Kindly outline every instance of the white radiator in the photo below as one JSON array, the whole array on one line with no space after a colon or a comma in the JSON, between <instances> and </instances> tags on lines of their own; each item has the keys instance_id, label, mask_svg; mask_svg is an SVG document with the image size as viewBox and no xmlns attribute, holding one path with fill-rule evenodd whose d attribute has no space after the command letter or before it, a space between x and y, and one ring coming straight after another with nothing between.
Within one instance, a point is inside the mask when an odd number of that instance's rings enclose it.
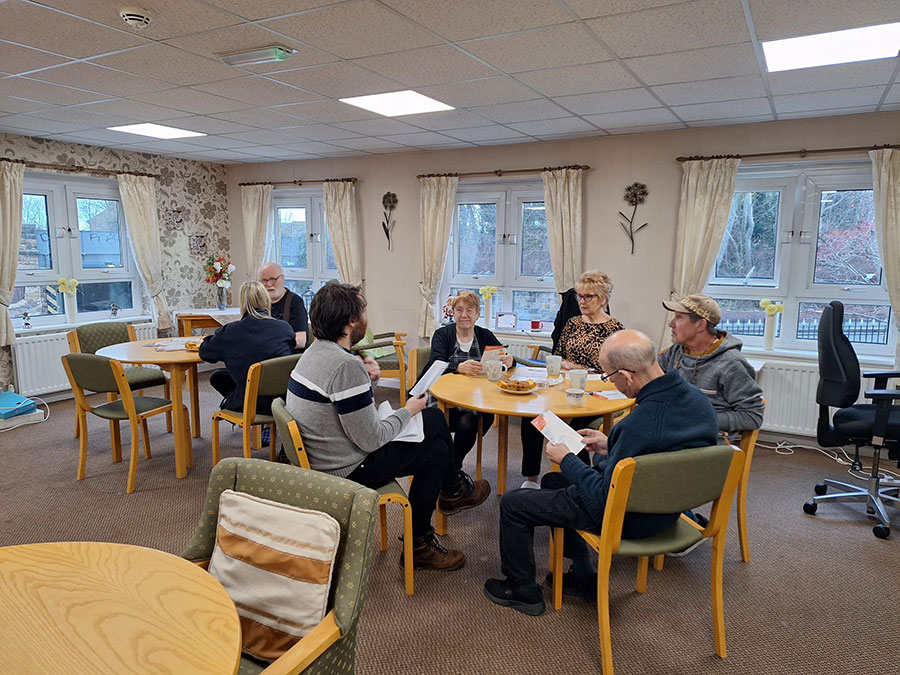
<instances>
[{"instance_id":1,"label":"white radiator","mask_svg":"<svg viewBox=\"0 0 900 675\"><path fill-rule=\"evenodd\" d=\"M15 385L18 392L25 396L40 395L70 389L60 357L70 352L65 332L51 333L25 336L16 338L13 345L12 355L15 369ZM153 339L157 336L156 325L152 323L135 324L138 340Z\"/></svg>"},{"instance_id":2,"label":"white radiator","mask_svg":"<svg viewBox=\"0 0 900 675\"><path fill-rule=\"evenodd\" d=\"M531 359L533 351L532 345L538 344L550 347L552 343L547 338L533 338L525 335L513 334L499 334L498 338L503 344L507 345L508 350L514 357Z\"/></svg>"}]
</instances>

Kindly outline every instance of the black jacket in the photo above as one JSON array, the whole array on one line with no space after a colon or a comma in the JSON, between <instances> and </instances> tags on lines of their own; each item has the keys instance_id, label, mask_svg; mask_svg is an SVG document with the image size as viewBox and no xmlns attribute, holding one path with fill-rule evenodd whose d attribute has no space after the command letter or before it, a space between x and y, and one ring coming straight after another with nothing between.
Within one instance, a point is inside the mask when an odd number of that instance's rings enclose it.
<instances>
[{"instance_id":1,"label":"black jacket","mask_svg":"<svg viewBox=\"0 0 900 675\"><path fill-rule=\"evenodd\" d=\"M452 362L451 357L454 353L457 341L455 322L438 329L433 335L431 346L431 356L428 364L429 368L433 362L437 360L450 362L446 372L456 372L458 364ZM474 325L475 341L479 348L479 352L483 354L486 346L503 346L491 331L480 326Z\"/></svg>"}]
</instances>

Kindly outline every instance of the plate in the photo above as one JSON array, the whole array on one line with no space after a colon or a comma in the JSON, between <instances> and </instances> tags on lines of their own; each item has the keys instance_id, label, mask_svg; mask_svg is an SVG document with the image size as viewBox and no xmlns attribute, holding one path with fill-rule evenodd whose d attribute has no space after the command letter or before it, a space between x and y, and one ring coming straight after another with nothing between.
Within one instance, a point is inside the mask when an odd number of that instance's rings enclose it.
<instances>
[{"instance_id":1,"label":"plate","mask_svg":"<svg viewBox=\"0 0 900 675\"><path fill-rule=\"evenodd\" d=\"M528 390L510 390L499 388L501 392L512 395L526 395L534 393L536 391L536 387Z\"/></svg>"},{"instance_id":2,"label":"plate","mask_svg":"<svg viewBox=\"0 0 900 675\"><path fill-rule=\"evenodd\" d=\"M547 377L547 382L548 386L554 386L562 383L564 379L563 375L560 375L554 378Z\"/></svg>"}]
</instances>

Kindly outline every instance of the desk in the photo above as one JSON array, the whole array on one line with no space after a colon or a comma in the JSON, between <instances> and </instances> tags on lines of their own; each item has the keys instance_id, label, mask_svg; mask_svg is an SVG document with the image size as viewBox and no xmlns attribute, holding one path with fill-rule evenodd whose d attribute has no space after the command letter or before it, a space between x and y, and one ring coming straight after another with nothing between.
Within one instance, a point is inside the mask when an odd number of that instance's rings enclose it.
<instances>
[{"instance_id":1,"label":"desk","mask_svg":"<svg viewBox=\"0 0 900 675\"><path fill-rule=\"evenodd\" d=\"M496 382L490 382L483 376L473 377L457 374L445 374L430 389L431 394L437 399L442 410L447 414L450 406L498 415L498 467L497 494L503 494L505 490L508 436L508 420L509 416L530 418L538 415L548 409L567 421L576 417L603 416L603 431L608 434L612 424L612 413L633 407L634 399L603 400L586 394L580 406L571 406L566 401L565 390L568 385L566 379L560 384L526 395L516 395L505 393L499 389ZM590 379L587 383L587 391L613 390L614 385Z\"/></svg>"},{"instance_id":2,"label":"desk","mask_svg":"<svg viewBox=\"0 0 900 675\"><path fill-rule=\"evenodd\" d=\"M185 419L183 407L183 380L186 376L190 378L191 397L191 407L194 423L194 437L199 436L199 400L197 390L197 375L196 364L202 362L197 352L184 350L172 351L158 351L153 347L145 346L157 342L164 342L180 338L164 338L150 341L144 340L115 344L99 349L96 354L123 362L137 364L155 364L170 373L170 394L173 405L173 418L175 445L176 477L185 478L188 467L193 467L193 459L189 440L185 446L185 434L178 433L178 429L187 429L189 420Z\"/></svg>"},{"instance_id":3,"label":"desk","mask_svg":"<svg viewBox=\"0 0 900 675\"><path fill-rule=\"evenodd\" d=\"M99 542L59 542L0 547L0 633L3 637L2 667L5 673L236 673L240 662L241 634L236 608L222 585L199 566L168 553L140 547Z\"/></svg>"},{"instance_id":4,"label":"desk","mask_svg":"<svg viewBox=\"0 0 900 675\"><path fill-rule=\"evenodd\" d=\"M192 335L194 329L205 328L218 328L229 322L241 319L240 309L230 308L223 310L193 310L182 313L176 312L176 318L179 336L187 337Z\"/></svg>"}]
</instances>

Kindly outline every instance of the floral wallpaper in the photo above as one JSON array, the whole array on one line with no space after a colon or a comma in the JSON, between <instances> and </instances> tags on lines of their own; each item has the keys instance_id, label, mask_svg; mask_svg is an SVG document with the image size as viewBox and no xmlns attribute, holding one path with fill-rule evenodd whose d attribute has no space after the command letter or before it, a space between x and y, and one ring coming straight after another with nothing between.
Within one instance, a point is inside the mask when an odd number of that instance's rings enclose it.
<instances>
[{"instance_id":1,"label":"floral wallpaper","mask_svg":"<svg viewBox=\"0 0 900 675\"><path fill-rule=\"evenodd\" d=\"M215 288L204 282L203 268L207 253L191 253L191 240L205 242L207 250L231 257L227 214L225 169L222 165L107 148L69 143L47 139L0 134L0 157L157 174L157 199L164 264L165 293L169 309L215 306ZM0 349L0 386L4 387L14 379L9 347Z\"/></svg>"}]
</instances>

